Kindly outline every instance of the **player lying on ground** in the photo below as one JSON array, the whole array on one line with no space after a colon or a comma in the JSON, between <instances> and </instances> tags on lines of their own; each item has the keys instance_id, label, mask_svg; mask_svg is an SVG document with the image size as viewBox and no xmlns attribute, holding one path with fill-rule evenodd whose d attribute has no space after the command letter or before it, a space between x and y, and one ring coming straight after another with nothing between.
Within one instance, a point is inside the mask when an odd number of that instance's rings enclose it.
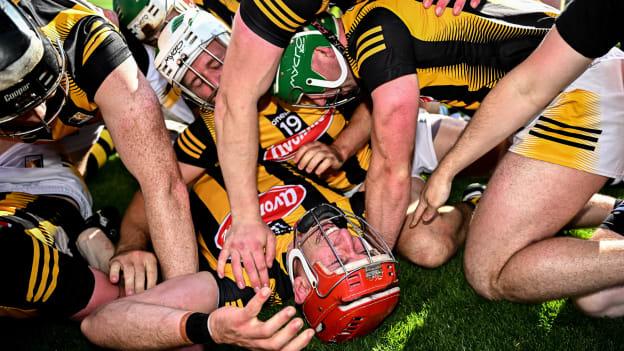
<instances>
[{"instance_id":1,"label":"player lying on ground","mask_svg":"<svg viewBox=\"0 0 624 351\"><path fill-rule=\"evenodd\" d=\"M15 145L0 156L0 247L3 251L1 259L6 287L0 291L0 316L22 318L38 316L53 317L66 317L80 321L98 306L119 297L119 288L111 283L107 277L110 259L115 249L107 236L117 229L110 220L92 212L91 198L82 180L72 168L63 164L54 144L21 144ZM155 272L156 262L153 254L144 251L141 256L151 259L151 267Z\"/></svg>"},{"instance_id":2,"label":"player lying on ground","mask_svg":"<svg viewBox=\"0 0 624 351\"><path fill-rule=\"evenodd\" d=\"M354 200L326 192L328 199L306 193L306 189L323 190L310 184L300 185L281 185L278 178L276 184L258 198L271 211L265 213L265 221L280 233L276 242L276 268L271 270L271 290L264 288L254 297L253 288L238 289L231 274L221 280L208 271L165 282L143 293L121 299L106 306L90 316L82 324L82 330L89 339L100 346L116 348L167 348L186 345L192 343L225 342L256 349L299 349L305 346L314 334L313 330L307 330L296 336L303 323L297 318L286 324L296 311L291 307L285 308L265 323L255 319L263 303L268 299L275 303L294 296L295 302L302 305L303 315L322 341L341 342L370 332L391 312L398 302L399 292L396 262L390 250L379 236L362 218L352 215L345 215L341 208L351 209ZM216 258L223 235L229 228L231 216L219 207L206 207L203 228L213 230L199 236L203 256L214 272ZM305 207L331 200L338 207L322 204L306 212ZM207 179L215 190L221 187L213 180ZM233 268L228 263L227 272Z\"/></svg>"}]
</instances>

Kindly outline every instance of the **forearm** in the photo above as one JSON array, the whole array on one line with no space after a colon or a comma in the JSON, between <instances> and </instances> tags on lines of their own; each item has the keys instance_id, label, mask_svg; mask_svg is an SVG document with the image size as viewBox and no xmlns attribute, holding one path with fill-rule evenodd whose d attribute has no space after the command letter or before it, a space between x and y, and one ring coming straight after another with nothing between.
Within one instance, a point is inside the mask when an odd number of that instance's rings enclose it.
<instances>
[{"instance_id":1,"label":"forearm","mask_svg":"<svg viewBox=\"0 0 624 351\"><path fill-rule=\"evenodd\" d=\"M182 336L180 326L182 319L188 311L152 304L130 301L124 299L110 303L89 316L81 324L81 329L84 335L92 342L98 346L113 349L135 350L146 349L166 349L184 346L189 344Z\"/></svg>"},{"instance_id":2,"label":"forearm","mask_svg":"<svg viewBox=\"0 0 624 351\"><path fill-rule=\"evenodd\" d=\"M173 277L197 272L198 268L197 244L194 232L186 186L178 178L177 182L173 181L169 183L162 189L150 192L144 192L146 215L149 225L149 231L153 247L161 266L164 278L169 279Z\"/></svg>"},{"instance_id":3,"label":"forearm","mask_svg":"<svg viewBox=\"0 0 624 351\"><path fill-rule=\"evenodd\" d=\"M403 166L399 165L394 166L383 164L383 161L373 160L366 179L366 210L367 218L372 227L378 230L390 248L394 247L406 213L409 202L410 190L410 180L409 163Z\"/></svg>"},{"instance_id":4,"label":"forearm","mask_svg":"<svg viewBox=\"0 0 624 351\"><path fill-rule=\"evenodd\" d=\"M228 106L221 109L222 113L216 114L217 146L219 161L228 194L233 218L255 220L260 218L257 190L256 172L258 152L258 133L257 112L254 102L248 101L249 108L242 110L234 111Z\"/></svg>"},{"instance_id":5,"label":"forearm","mask_svg":"<svg viewBox=\"0 0 624 351\"><path fill-rule=\"evenodd\" d=\"M367 103L361 103L355 110L351 119L346 128L342 130L332 145L338 152L342 158L343 161L355 155L370 139L370 131L372 127L372 117L369 104Z\"/></svg>"}]
</instances>

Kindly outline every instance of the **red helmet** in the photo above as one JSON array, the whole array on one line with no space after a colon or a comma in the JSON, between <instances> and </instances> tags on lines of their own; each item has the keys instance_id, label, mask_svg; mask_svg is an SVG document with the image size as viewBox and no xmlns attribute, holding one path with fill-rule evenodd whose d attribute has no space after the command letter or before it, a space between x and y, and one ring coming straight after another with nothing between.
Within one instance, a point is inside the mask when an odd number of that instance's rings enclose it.
<instances>
[{"instance_id":1,"label":"red helmet","mask_svg":"<svg viewBox=\"0 0 624 351\"><path fill-rule=\"evenodd\" d=\"M387 245L365 220L351 213L346 213L333 206L325 204L314 208L306 213L297 224L295 230L294 246L288 255L288 271L293 285L295 280L294 261L298 260L312 288L306 297L302 305L303 314L307 321L316 331L317 337L325 342L342 342L371 332L392 312L398 302L400 289L398 285L397 262ZM302 249L303 244L312 237L318 235L327 242L340 267L330 272L321 262L310 262ZM330 238L329 227L345 228L360 248L362 258L349 262L339 255L337 249Z\"/></svg>"}]
</instances>

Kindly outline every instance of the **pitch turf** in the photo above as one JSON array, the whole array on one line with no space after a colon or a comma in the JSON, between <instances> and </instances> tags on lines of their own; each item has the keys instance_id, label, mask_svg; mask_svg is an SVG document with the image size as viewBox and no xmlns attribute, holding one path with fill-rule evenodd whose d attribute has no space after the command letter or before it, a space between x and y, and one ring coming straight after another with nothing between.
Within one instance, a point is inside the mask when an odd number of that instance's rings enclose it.
<instances>
[{"instance_id":1,"label":"pitch turf","mask_svg":"<svg viewBox=\"0 0 624 351\"><path fill-rule=\"evenodd\" d=\"M463 275L460 253L444 266L435 270L421 269L401 260L400 270L401 302L396 310L375 333L365 338L341 345L324 345L314 341L309 347L310 350L353 351L412 350L615 350L623 348L624 339L622 335L623 319L591 319L580 314L568 300L561 300L535 305L525 305L503 302L489 302L477 296L467 284ZM95 350L82 336L76 323L51 320L24 321L0 319L0 350ZM119 159L114 157L89 184L93 192L96 208L108 205L116 206L121 210L126 206L137 185L124 169ZM456 200L461 190L472 179L461 179L457 184L452 198ZM604 192L624 197L624 188L607 188ZM4 283L1 289L11 289L10 285Z\"/></svg>"}]
</instances>

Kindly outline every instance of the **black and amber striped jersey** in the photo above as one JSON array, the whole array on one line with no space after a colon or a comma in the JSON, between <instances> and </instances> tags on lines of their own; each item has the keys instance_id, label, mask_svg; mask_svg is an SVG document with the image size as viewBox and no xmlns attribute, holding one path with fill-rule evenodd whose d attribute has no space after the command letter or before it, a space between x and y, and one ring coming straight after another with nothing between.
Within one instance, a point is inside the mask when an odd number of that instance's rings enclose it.
<instances>
[{"instance_id":1,"label":"black and amber striped jersey","mask_svg":"<svg viewBox=\"0 0 624 351\"><path fill-rule=\"evenodd\" d=\"M261 216L276 236L276 254L274 263L269 270L270 286L272 290L271 303L278 304L292 296L292 288L286 267L287 254L293 239L293 228L296 222L309 210L323 203L331 203L344 210L363 215L364 209L364 193L358 193L350 198L344 196L291 172L283 164L271 163L258 166L258 192ZM194 185L190 195L192 216L197 234L200 257L200 266L202 270L216 271L217 259L223 244L225 236L231 224L230 208L224 183L221 174L210 174L208 170ZM219 290L219 306L230 305L242 306L254 296L254 291L245 272L244 276L246 287L241 290L236 285L230 263L226 263L224 279L218 280Z\"/></svg>"},{"instance_id":2,"label":"black and amber striped jersey","mask_svg":"<svg viewBox=\"0 0 624 351\"><path fill-rule=\"evenodd\" d=\"M448 8L440 18L436 16L433 7L425 10L421 1L409 0L371 0L357 4L346 12L342 18L348 41L348 49L353 59L352 68L366 90L370 92L385 83L405 75L417 73L421 94L433 97L454 107L472 110L477 108L479 103L496 83L510 70L525 59L538 45L553 23L558 10L533 0L503 0L482 3L477 9L466 9L457 17Z\"/></svg>"},{"instance_id":3,"label":"black and amber striped jersey","mask_svg":"<svg viewBox=\"0 0 624 351\"><path fill-rule=\"evenodd\" d=\"M96 93L103 82L113 70L129 57L130 53L122 37L114 26L100 14L95 7L79 0L20 0L16 3L34 19L45 36L56 46L62 46L66 57L66 74L60 85L68 87L68 96L60 114L60 120L54 127L49 138L58 139L76 130L68 125L78 126L91 120L96 116L97 108L94 98Z\"/></svg>"},{"instance_id":4,"label":"black and amber striped jersey","mask_svg":"<svg viewBox=\"0 0 624 351\"><path fill-rule=\"evenodd\" d=\"M231 27L233 20L234 16L240 5L240 0L194 0L195 4L219 18L226 23Z\"/></svg>"},{"instance_id":5,"label":"black and amber striped jersey","mask_svg":"<svg viewBox=\"0 0 624 351\"><path fill-rule=\"evenodd\" d=\"M0 291L0 316L27 317L49 312L54 315L71 316L85 307L90 299L94 286L94 278L86 263L78 257L73 257L70 248L84 226L84 220L76 206L64 198L13 192L0 194L0 270L4 282L8 282Z\"/></svg>"},{"instance_id":6,"label":"black and amber striped jersey","mask_svg":"<svg viewBox=\"0 0 624 351\"><path fill-rule=\"evenodd\" d=\"M593 1L587 0L575 0L569 4L563 13L557 20L557 29L562 38L574 49L585 57L594 58L604 55L614 46L618 43L624 43L624 30L621 24L621 14L624 13L624 2L617 0L603 0L599 4Z\"/></svg>"},{"instance_id":7,"label":"black and amber striped jersey","mask_svg":"<svg viewBox=\"0 0 624 351\"><path fill-rule=\"evenodd\" d=\"M262 164L286 164L291 172L313 180L317 183L339 192L349 191L364 181L369 164L371 153L370 147L366 145L353 156L346 161L340 171L320 177L299 170L294 166L293 157L302 145L314 141L319 141L326 144L331 144L346 126L348 122L342 113L335 109L296 108L286 104L273 97L259 113L259 157L258 162ZM181 134L174 146L180 161L203 168L215 167L214 172L219 173L215 142L214 115L212 111L202 112L202 118L197 120Z\"/></svg>"},{"instance_id":8,"label":"black and amber striped jersey","mask_svg":"<svg viewBox=\"0 0 624 351\"><path fill-rule=\"evenodd\" d=\"M272 44L283 48L287 46L292 35L302 26L327 9L330 5L335 5L343 9L362 0L249 0L241 0L240 5L240 14L243 21L253 32Z\"/></svg>"}]
</instances>

